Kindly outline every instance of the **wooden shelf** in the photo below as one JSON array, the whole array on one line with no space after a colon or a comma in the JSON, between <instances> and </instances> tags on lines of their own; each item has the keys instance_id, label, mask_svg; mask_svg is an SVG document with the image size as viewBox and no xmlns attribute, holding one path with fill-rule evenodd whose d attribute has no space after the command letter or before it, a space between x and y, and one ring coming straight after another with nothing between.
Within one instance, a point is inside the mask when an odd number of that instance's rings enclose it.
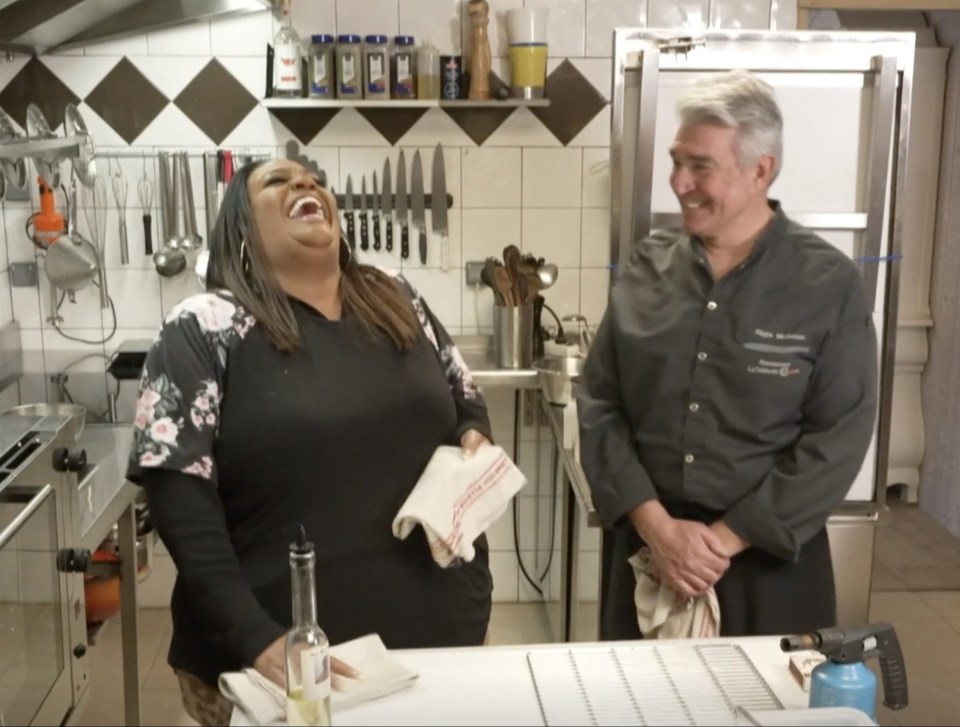
<instances>
[{"instance_id":1,"label":"wooden shelf","mask_svg":"<svg viewBox=\"0 0 960 727\"><path fill-rule=\"evenodd\" d=\"M269 98L261 102L264 107L270 109L329 109L348 108L385 109L418 108L507 108L530 107L549 107L550 99L515 99L478 101L474 100L351 100L329 100L298 98L292 99L277 99Z\"/></svg>"}]
</instances>

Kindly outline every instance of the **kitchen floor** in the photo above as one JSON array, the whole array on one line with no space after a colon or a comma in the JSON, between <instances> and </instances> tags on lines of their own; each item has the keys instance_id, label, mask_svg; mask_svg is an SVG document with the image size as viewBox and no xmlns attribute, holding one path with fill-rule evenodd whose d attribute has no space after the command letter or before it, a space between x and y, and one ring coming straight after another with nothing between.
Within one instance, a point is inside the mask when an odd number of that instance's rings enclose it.
<instances>
[{"instance_id":1,"label":"kitchen floor","mask_svg":"<svg viewBox=\"0 0 960 727\"><path fill-rule=\"evenodd\" d=\"M891 502L891 521L879 527L870 620L884 620L895 624L903 650L909 679L910 705L905 711L894 712L881 708L879 716L880 725L956 725L960 715L960 542L916 507ZM182 711L176 679L165 661L172 627L167 609L152 609L141 611L141 646L142 712L144 725L191 725L195 723ZM89 652L92 677L84 703L69 723L77 725L123 725L122 691L120 673L120 619L111 620ZM494 604L491 626L491 644L539 643L551 639L539 604Z\"/></svg>"}]
</instances>

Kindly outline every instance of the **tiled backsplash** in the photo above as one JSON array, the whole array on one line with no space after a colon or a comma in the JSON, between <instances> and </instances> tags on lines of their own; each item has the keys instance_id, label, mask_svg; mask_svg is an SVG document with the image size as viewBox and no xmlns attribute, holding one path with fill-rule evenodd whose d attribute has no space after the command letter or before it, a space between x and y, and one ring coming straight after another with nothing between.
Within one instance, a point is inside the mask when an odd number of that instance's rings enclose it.
<instances>
[{"instance_id":1,"label":"tiled backsplash","mask_svg":"<svg viewBox=\"0 0 960 727\"><path fill-rule=\"evenodd\" d=\"M39 288L11 287L8 275L0 276L0 323L18 320L25 350L109 355L123 340L153 338L164 311L200 287L190 268L174 280L159 277L144 250L137 182L144 173L155 179L155 162L146 155L162 148L191 151L194 180L202 179L200 154L218 147L283 154L291 139L326 171L330 183L342 192L349 174L358 193L362 175L380 174L386 156L395 168L399 151L422 151L428 191L433 147L444 145L448 194L453 195L449 235L451 270L439 268L439 238L431 235L427 265L383 252L367 254L369 262L403 269L453 334L492 330L492 293L466 285L463 263L501 253L508 243L558 264L559 280L544 296L559 316L580 312L595 326L604 310L609 278L609 180L611 37L614 26L697 25L794 29L796 4L774 0L491 0L493 67L501 79L509 80L504 13L509 8L534 5L550 7L550 107L465 119L455 111L428 109L397 137L397 126L348 108L326 116L269 111L260 104L265 88L265 50L274 33L274 19L265 12L124 39L37 59L0 60L0 105L19 120L28 101L37 101L58 133L65 102L76 99L101 152L142 150L145 156L121 161L130 187L125 216L130 233L131 264L120 265L117 208L109 193L106 252L109 289L116 312L116 332L110 310L101 310L96 291L90 286L62 305L63 331L76 338L107 343L94 345L68 340L49 325L49 289L41 271ZM470 27L460 0L294 0L294 22L302 36L320 32L407 34L432 41L442 53L469 52ZM0 270L36 259L23 227L38 203L34 202L4 202ZM493 541L497 599L508 600L529 596L520 580L506 517ZM510 439L513 397L494 392L491 408L503 442ZM169 563L161 559L157 574L145 583L148 602L162 606L169 594ZM82 361L73 371L103 369L103 359L95 356ZM194 182L198 221L203 225L202 183ZM535 507L520 508L523 524L535 518ZM120 404L130 406L131 392L123 388ZM153 209L156 240L156 196Z\"/></svg>"}]
</instances>

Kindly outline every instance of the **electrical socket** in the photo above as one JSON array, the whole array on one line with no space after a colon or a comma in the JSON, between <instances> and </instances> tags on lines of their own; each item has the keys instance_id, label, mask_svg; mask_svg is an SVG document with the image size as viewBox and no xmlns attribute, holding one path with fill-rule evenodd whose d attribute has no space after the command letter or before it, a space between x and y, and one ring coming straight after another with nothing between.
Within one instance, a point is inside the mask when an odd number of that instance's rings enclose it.
<instances>
[{"instance_id":1,"label":"electrical socket","mask_svg":"<svg viewBox=\"0 0 960 727\"><path fill-rule=\"evenodd\" d=\"M465 273L467 285L474 286L481 283L481 272L485 265L485 261L467 261L465 264Z\"/></svg>"}]
</instances>

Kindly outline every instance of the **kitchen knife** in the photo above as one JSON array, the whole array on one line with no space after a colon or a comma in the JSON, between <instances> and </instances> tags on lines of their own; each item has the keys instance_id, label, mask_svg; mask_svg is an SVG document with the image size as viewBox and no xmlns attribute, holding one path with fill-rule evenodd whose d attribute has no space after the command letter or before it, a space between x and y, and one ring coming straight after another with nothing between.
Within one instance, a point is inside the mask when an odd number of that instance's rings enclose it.
<instances>
[{"instance_id":1,"label":"kitchen knife","mask_svg":"<svg viewBox=\"0 0 960 727\"><path fill-rule=\"evenodd\" d=\"M348 175L347 179L344 206L345 215L347 226L347 239L351 249L355 249L355 223L353 209L352 177Z\"/></svg>"},{"instance_id":2,"label":"kitchen knife","mask_svg":"<svg viewBox=\"0 0 960 727\"><path fill-rule=\"evenodd\" d=\"M433 232L441 235L441 270L445 272L450 269L449 243L447 237L449 231L446 192L444 159L442 145L438 143L434 153L432 173L431 198L431 222Z\"/></svg>"},{"instance_id":3,"label":"kitchen knife","mask_svg":"<svg viewBox=\"0 0 960 727\"><path fill-rule=\"evenodd\" d=\"M426 265L427 250L426 227L422 164L419 150L416 150L414 157L411 174L411 191L412 221L419 229L419 249L421 264Z\"/></svg>"},{"instance_id":4,"label":"kitchen knife","mask_svg":"<svg viewBox=\"0 0 960 727\"><path fill-rule=\"evenodd\" d=\"M364 251L369 249L367 206L366 188L365 175L363 175L361 181L360 217L361 236L360 249Z\"/></svg>"},{"instance_id":5,"label":"kitchen knife","mask_svg":"<svg viewBox=\"0 0 960 727\"><path fill-rule=\"evenodd\" d=\"M409 240L407 188L406 181L405 160L404 153L401 149L398 160L397 179L396 204L396 211L398 220L401 226L401 258L405 259L409 258Z\"/></svg>"},{"instance_id":6,"label":"kitchen knife","mask_svg":"<svg viewBox=\"0 0 960 727\"><path fill-rule=\"evenodd\" d=\"M383 213L387 223L386 228L386 243L385 248L387 252L392 252L393 248L393 224L394 226L393 211L394 206L391 195L392 183L390 159L386 158L384 166L383 173L382 204Z\"/></svg>"},{"instance_id":7,"label":"kitchen knife","mask_svg":"<svg viewBox=\"0 0 960 727\"><path fill-rule=\"evenodd\" d=\"M374 170L372 180L372 206L373 228L373 235L374 239L373 246L373 251L379 251L381 247L380 213L379 215L380 205L380 199L378 193L378 180L376 171Z\"/></svg>"}]
</instances>

